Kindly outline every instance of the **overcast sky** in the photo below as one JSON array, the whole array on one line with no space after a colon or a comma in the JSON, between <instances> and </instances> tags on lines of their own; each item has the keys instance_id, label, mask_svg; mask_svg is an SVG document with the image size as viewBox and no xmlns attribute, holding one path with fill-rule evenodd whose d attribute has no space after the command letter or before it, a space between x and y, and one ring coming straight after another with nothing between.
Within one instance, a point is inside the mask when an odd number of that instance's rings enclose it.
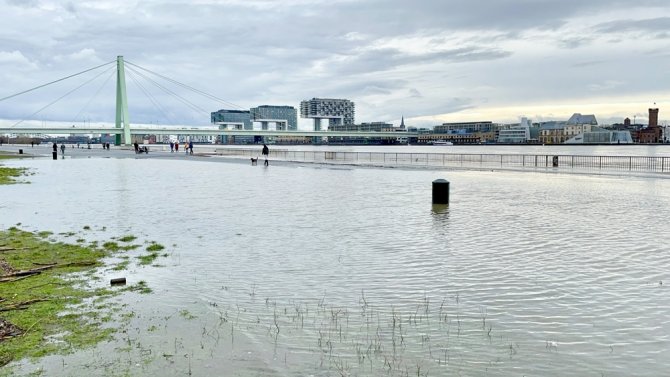
<instances>
[{"instance_id":1,"label":"overcast sky","mask_svg":"<svg viewBox=\"0 0 670 377\"><path fill-rule=\"evenodd\" d=\"M115 60L121 54L125 60L211 94L230 103L216 102L130 66L127 81L131 123L208 124L209 112L224 108L238 109L267 104L299 106L301 100L317 97L350 99L356 103L356 122L386 121L398 124L402 115L408 125L429 126L452 121L489 120L495 122L517 122L522 115L537 121L568 118L572 113L595 114L601 123L622 122L625 116L646 123L647 109L656 103L662 120L670 118L670 4L669 0L352 0L105 1L0 0L3 25L0 29L0 98ZM114 121L115 82L111 65L36 91L0 102L0 118L102 123ZM88 80L88 84L38 114L32 114ZM312 124L301 119L301 129ZM180 101L166 91L182 96Z\"/></svg>"}]
</instances>

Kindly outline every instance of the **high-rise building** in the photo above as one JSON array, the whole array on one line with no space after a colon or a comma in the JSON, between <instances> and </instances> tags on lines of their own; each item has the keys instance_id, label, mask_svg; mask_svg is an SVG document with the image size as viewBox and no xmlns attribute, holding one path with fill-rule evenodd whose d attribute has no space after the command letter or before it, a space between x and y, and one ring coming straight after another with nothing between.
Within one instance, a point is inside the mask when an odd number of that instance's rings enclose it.
<instances>
[{"instance_id":1,"label":"high-rise building","mask_svg":"<svg viewBox=\"0 0 670 377\"><path fill-rule=\"evenodd\" d=\"M267 130L268 128L268 123L272 122L277 123L280 129L297 130L297 109L291 106L278 106L264 105L249 109L252 122L261 122L262 129Z\"/></svg>"},{"instance_id":2,"label":"high-rise building","mask_svg":"<svg viewBox=\"0 0 670 377\"><path fill-rule=\"evenodd\" d=\"M658 117L659 109L657 108L649 108L649 121L648 126L650 127L654 127L658 126Z\"/></svg>"},{"instance_id":3,"label":"high-rise building","mask_svg":"<svg viewBox=\"0 0 670 377\"><path fill-rule=\"evenodd\" d=\"M329 119L329 126L344 125L355 124L355 105L351 100L341 99L313 98L311 100L305 100L301 102L300 110L302 118L310 118L314 119L314 130L321 130L321 119Z\"/></svg>"},{"instance_id":4,"label":"high-rise building","mask_svg":"<svg viewBox=\"0 0 670 377\"><path fill-rule=\"evenodd\" d=\"M247 129L251 130L253 128L250 113L250 111L242 110L229 110L223 109L211 113L211 123L216 124L230 124L241 125L243 129Z\"/></svg>"}]
</instances>

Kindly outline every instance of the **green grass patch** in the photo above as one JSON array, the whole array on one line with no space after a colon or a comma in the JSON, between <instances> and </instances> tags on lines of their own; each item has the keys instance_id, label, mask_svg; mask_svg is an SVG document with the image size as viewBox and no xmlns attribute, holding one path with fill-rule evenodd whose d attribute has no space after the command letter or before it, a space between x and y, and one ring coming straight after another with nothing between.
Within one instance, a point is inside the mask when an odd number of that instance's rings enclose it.
<instances>
[{"instance_id":1,"label":"green grass patch","mask_svg":"<svg viewBox=\"0 0 670 377\"><path fill-rule=\"evenodd\" d=\"M147 254L136 257L140 261L139 265L149 265L153 263L159 256L160 255L156 252L152 252L152 253Z\"/></svg>"},{"instance_id":2,"label":"green grass patch","mask_svg":"<svg viewBox=\"0 0 670 377\"><path fill-rule=\"evenodd\" d=\"M108 242L103 243L102 247L107 250L112 251L119 251L120 248L119 247L118 243L110 241Z\"/></svg>"},{"instance_id":3,"label":"green grass patch","mask_svg":"<svg viewBox=\"0 0 670 377\"><path fill-rule=\"evenodd\" d=\"M17 327L22 335L0 340L0 376L6 372L11 375L11 366L3 367L7 363L27 357L34 358L56 353L64 354L92 346L103 340L110 339L115 329L102 326L123 314L115 314L118 304L109 302L108 298L123 291L104 288L90 289L84 284L95 276L95 268L102 265L101 259L113 253L111 248L100 248L80 244L75 245L45 240L46 233L31 233L13 227L5 231L0 231L0 237L3 241L3 250L0 254L0 293L0 311L2 319ZM40 273L18 278L11 276L12 272L45 267L53 264L57 266L44 269ZM129 288L140 293L151 293L150 289L144 281Z\"/></svg>"},{"instance_id":4,"label":"green grass patch","mask_svg":"<svg viewBox=\"0 0 670 377\"><path fill-rule=\"evenodd\" d=\"M17 178L25 174L27 169L23 168L15 168L0 166L0 185L7 184L12 184L19 183Z\"/></svg>"},{"instance_id":5,"label":"green grass patch","mask_svg":"<svg viewBox=\"0 0 670 377\"><path fill-rule=\"evenodd\" d=\"M47 238L52 235L53 235L53 232L47 231L41 231L37 233L37 237L38 236L41 238Z\"/></svg>"},{"instance_id":6,"label":"green grass patch","mask_svg":"<svg viewBox=\"0 0 670 377\"><path fill-rule=\"evenodd\" d=\"M129 291L136 292L142 294L148 294L153 292L151 288L147 285L146 281L140 280L137 284L129 286L125 288L124 287L124 291Z\"/></svg>"},{"instance_id":7,"label":"green grass patch","mask_svg":"<svg viewBox=\"0 0 670 377\"><path fill-rule=\"evenodd\" d=\"M157 243L153 243L147 247L146 250L152 252L154 252L162 250L165 248L163 245Z\"/></svg>"},{"instance_id":8,"label":"green grass patch","mask_svg":"<svg viewBox=\"0 0 670 377\"><path fill-rule=\"evenodd\" d=\"M132 235L127 235L129 236L124 236L120 238L119 239L120 242L132 242L136 240L138 238Z\"/></svg>"},{"instance_id":9,"label":"green grass patch","mask_svg":"<svg viewBox=\"0 0 670 377\"><path fill-rule=\"evenodd\" d=\"M131 235L126 235L128 236L121 237L119 240L120 242L124 242L126 243L134 241L138 237Z\"/></svg>"}]
</instances>

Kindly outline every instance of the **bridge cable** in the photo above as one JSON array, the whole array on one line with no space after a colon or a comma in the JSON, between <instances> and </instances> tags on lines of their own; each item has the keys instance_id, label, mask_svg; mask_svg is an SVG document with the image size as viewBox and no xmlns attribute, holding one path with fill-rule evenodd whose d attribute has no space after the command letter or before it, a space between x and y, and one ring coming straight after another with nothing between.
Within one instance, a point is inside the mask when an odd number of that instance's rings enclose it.
<instances>
[{"instance_id":1,"label":"bridge cable","mask_svg":"<svg viewBox=\"0 0 670 377\"><path fill-rule=\"evenodd\" d=\"M101 76L102 74L107 73L108 70L101 71L102 72L90 79L80 85L69 91L60 97L28 116L32 117L47 108L56 103L65 97L84 86ZM24 122L27 119L23 119L18 122L7 128L12 128Z\"/></svg>"},{"instance_id":2,"label":"bridge cable","mask_svg":"<svg viewBox=\"0 0 670 377\"><path fill-rule=\"evenodd\" d=\"M214 95L210 94L198 89L165 76L152 71L133 63L126 61L128 64L143 70L173 83L182 87L190 90L206 97L210 99L215 100L227 105L235 107L239 109L243 109L244 108L233 103L220 98Z\"/></svg>"},{"instance_id":3,"label":"bridge cable","mask_svg":"<svg viewBox=\"0 0 670 377\"><path fill-rule=\"evenodd\" d=\"M154 105L158 109L160 113L164 114L164 115L171 124L176 125L178 124L168 115L169 113L162 107L151 93L135 78L135 74L130 70L128 70L129 77L140 89Z\"/></svg>"},{"instance_id":4,"label":"bridge cable","mask_svg":"<svg viewBox=\"0 0 670 377\"><path fill-rule=\"evenodd\" d=\"M169 89L158 83L154 80L148 77L143 73L136 70L132 70L141 77L158 87L165 92L175 97L188 106L193 110L198 111L205 113L209 113L208 111L196 105L184 98L175 93ZM131 70L130 66L128 70Z\"/></svg>"},{"instance_id":5,"label":"bridge cable","mask_svg":"<svg viewBox=\"0 0 670 377\"><path fill-rule=\"evenodd\" d=\"M87 103L77 114L73 119L73 121L77 121L78 117L88 108L93 100L98 96L101 91L113 76L114 76L115 70L111 70L109 75L98 89L95 94L91 97Z\"/></svg>"},{"instance_id":6,"label":"bridge cable","mask_svg":"<svg viewBox=\"0 0 670 377\"><path fill-rule=\"evenodd\" d=\"M74 77L93 70L97 69L110 64L116 63L116 60L109 62L80 72L62 78L33 88L2 98L0 98L0 102L35 90L67 79Z\"/></svg>"}]
</instances>

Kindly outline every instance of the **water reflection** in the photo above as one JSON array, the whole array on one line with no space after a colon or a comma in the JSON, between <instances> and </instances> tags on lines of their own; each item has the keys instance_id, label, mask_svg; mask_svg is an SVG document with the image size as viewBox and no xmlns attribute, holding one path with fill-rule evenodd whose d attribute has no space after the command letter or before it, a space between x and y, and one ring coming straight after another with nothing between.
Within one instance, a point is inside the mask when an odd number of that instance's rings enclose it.
<instances>
[{"instance_id":1,"label":"water reflection","mask_svg":"<svg viewBox=\"0 0 670 377\"><path fill-rule=\"evenodd\" d=\"M139 315L130 326L130 351L118 344L100 345L97 350L67 357L65 364L59 355L39 362L53 375L70 375L87 364L112 365L119 360L128 363L132 375L153 375L166 370L187 374L331 375L341 373L356 375L484 375L654 375L670 367L670 362L660 350L670 348L670 303L665 292L670 266L667 249L658 239L666 236L665 218L670 208L670 183L666 180L504 172L450 172L449 180L454 183L451 207L430 207L432 172L389 169L314 169L299 165L261 167L232 163L98 159L66 161L21 161L35 170L31 184L0 187L0 225L6 228L20 222L30 229L69 232L90 224L101 238L131 233L168 246L163 268L132 267L128 272L129 281L146 280L156 293L129 301ZM632 237L631 224L643 224L649 237ZM144 354L161 355L135 367ZM194 318L179 315L185 308ZM155 323L160 331L147 331Z\"/></svg>"},{"instance_id":2,"label":"water reflection","mask_svg":"<svg viewBox=\"0 0 670 377\"><path fill-rule=\"evenodd\" d=\"M435 217L440 217L448 218L449 209L449 205L447 204L433 204L432 203L431 212L434 216ZM443 216L437 216L439 215L445 215Z\"/></svg>"}]
</instances>

